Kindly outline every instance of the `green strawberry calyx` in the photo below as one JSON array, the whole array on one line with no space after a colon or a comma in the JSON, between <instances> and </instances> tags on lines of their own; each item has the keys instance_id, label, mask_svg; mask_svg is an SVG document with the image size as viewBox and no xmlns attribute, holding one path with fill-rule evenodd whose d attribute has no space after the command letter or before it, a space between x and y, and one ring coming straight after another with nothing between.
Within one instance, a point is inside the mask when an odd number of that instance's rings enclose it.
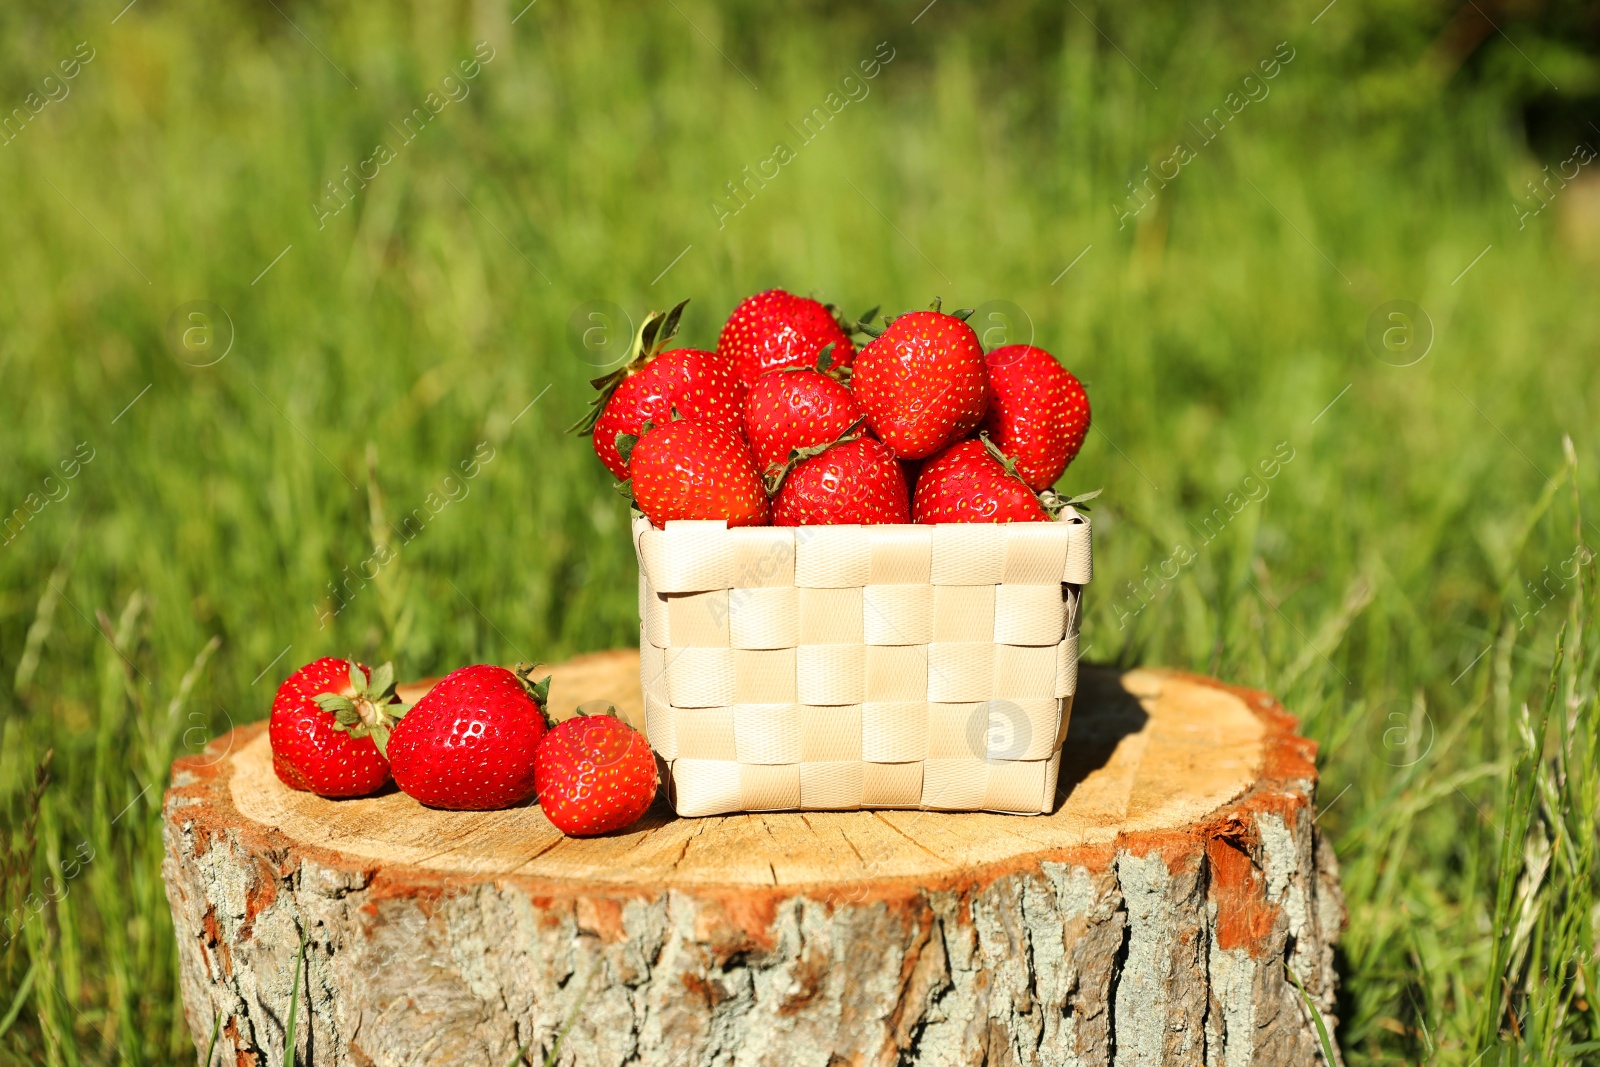
<instances>
[{"instance_id":1,"label":"green strawberry calyx","mask_svg":"<svg viewBox=\"0 0 1600 1067\"><path fill-rule=\"evenodd\" d=\"M849 337L864 336L875 337L882 331L871 325L872 321L879 313L882 305L876 305L853 321L849 320L836 305L828 303L823 306L828 310L841 330Z\"/></svg>"},{"instance_id":2,"label":"green strawberry calyx","mask_svg":"<svg viewBox=\"0 0 1600 1067\"><path fill-rule=\"evenodd\" d=\"M513 671L523 690L535 704L547 729L554 729L555 723L548 712L549 693L552 677L549 673L535 681L534 674L541 670L542 664L522 662L517 664Z\"/></svg>"},{"instance_id":3,"label":"green strawberry calyx","mask_svg":"<svg viewBox=\"0 0 1600 1067\"><path fill-rule=\"evenodd\" d=\"M624 432L617 433L614 440L615 446L625 466L630 465L632 452L642 437L649 434L655 427L654 420L646 420L637 435ZM682 419L675 405L670 408L671 421L678 421ZM626 480L618 485L626 484Z\"/></svg>"},{"instance_id":4,"label":"green strawberry calyx","mask_svg":"<svg viewBox=\"0 0 1600 1067\"><path fill-rule=\"evenodd\" d=\"M689 301L684 299L666 312L652 310L646 315L632 343L629 359L624 366L608 374L591 380L590 384L598 391L587 413L567 430L582 437L592 434L595 425L610 399L622 382L653 360L676 335L684 308Z\"/></svg>"},{"instance_id":5,"label":"green strawberry calyx","mask_svg":"<svg viewBox=\"0 0 1600 1067\"><path fill-rule=\"evenodd\" d=\"M655 427L653 420L646 420L638 435L619 432L615 438L615 446L625 467L631 467L631 457L634 449L642 437L650 433ZM632 505L636 504L633 492L631 477L613 483L612 488ZM674 421L681 418L674 405L671 412Z\"/></svg>"},{"instance_id":6,"label":"green strawberry calyx","mask_svg":"<svg viewBox=\"0 0 1600 1067\"><path fill-rule=\"evenodd\" d=\"M1064 497L1053 489L1047 489L1038 494L1040 504L1053 518L1069 507L1084 511L1090 510L1087 502L1101 495L1104 489L1098 489L1069 497Z\"/></svg>"},{"instance_id":7,"label":"green strawberry calyx","mask_svg":"<svg viewBox=\"0 0 1600 1067\"><path fill-rule=\"evenodd\" d=\"M388 662L373 670L370 678L352 658L348 663L350 678L348 693L323 692L313 697L315 704L334 718L333 730L348 733L352 738L371 737L380 753L385 756L390 732L413 706L396 702L393 664Z\"/></svg>"},{"instance_id":8,"label":"green strawberry calyx","mask_svg":"<svg viewBox=\"0 0 1600 1067\"><path fill-rule=\"evenodd\" d=\"M626 724L615 705L607 701L602 709L594 706L597 702L591 701L580 705L576 708L571 718L610 718Z\"/></svg>"},{"instance_id":9,"label":"green strawberry calyx","mask_svg":"<svg viewBox=\"0 0 1600 1067\"><path fill-rule=\"evenodd\" d=\"M960 319L964 321L968 320L975 312L976 308L961 308L949 313L943 313ZM942 298L935 296L931 302L927 310L937 313L942 313Z\"/></svg>"},{"instance_id":10,"label":"green strawberry calyx","mask_svg":"<svg viewBox=\"0 0 1600 1067\"><path fill-rule=\"evenodd\" d=\"M875 308L868 313L858 325L859 331L873 338L881 336L900 316L896 315L884 315L882 327L871 326L868 320L879 310ZM946 314L966 322L975 312L976 308L961 308ZM942 314L942 298L936 295L925 310Z\"/></svg>"}]
</instances>

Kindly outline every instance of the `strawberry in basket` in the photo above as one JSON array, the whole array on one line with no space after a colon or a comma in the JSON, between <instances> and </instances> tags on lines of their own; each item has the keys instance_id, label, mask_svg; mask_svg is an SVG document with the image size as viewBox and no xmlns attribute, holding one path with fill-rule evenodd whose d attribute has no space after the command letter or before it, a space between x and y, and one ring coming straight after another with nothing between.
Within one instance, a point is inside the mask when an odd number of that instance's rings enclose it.
<instances>
[{"instance_id":1,"label":"strawberry in basket","mask_svg":"<svg viewBox=\"0 0 1600 1067\"><path fill-rule=\"evenodd\" d=\"M856 357L850 388L866 412L873 432L901 458L918 459L934 454L969 434L982 419L988 400L988 380L983 351L977 335L961 316L940 313L937 300L932 310L911 312L890 319L886 328Z\"/></svg>"},{"instance_id":2,"label":"strawberry in basket","mask_svg":"<svg viewBox=\"0 0 1600 1067\"><path fill-rule=\"evenodd\" d=\"M736 433L679 419L660 426L649 426L636 444L624 436L621 444L632 475L631 490L637 506L658 529L671 520L726 520L729 526L767 525L769 513L768 496L743 437Z\"/></svg>"},{"instance_id":3,"label":"strawberry in basket","mask_svg":"<svg viewBox=\"0 0 1600 1067\"><path fill-rule=\"evenodd\" d=\"M794 367L814 367L822 351L831 345L834 365L847 368L855 356L855 346L833 307L808 298L796 296L780 289L771 289L742 300L725 324L717 341L717 353L729 364L742 385L748 388L770 370Z\"/></svg>"},{"instance_id":4,"label":"strawberry in basket","mask_svg":"<svg viewBox=\"0 0 1600 1067\"><path fill-rule=\"evenodd\" d=\"M744 390L725 360L715 353L693 349L662 350L676 333L686 299L667 312L650 312L634 341L633 356L625 367L591 382L600 391L588 415L572 427L575 432L592 434L595 453L618 480L628 479L628 466L617 445L619 436L638 437L647 423L665 424L674 411L686 420L736 432L740 430Z\"/></svg>"},{"instance_id":5,"label":"strawberry in basket","mask_svg":"<svg viewBox=\"0 0 1600 1067\"><path fill-rule=\"evenodd\" d=\"M1050 488L1080 450L1090 424L1090 405L1082 384L1047 351L1028 345L1007 345L989 352L986 361L992 395L981 426L1003 453L1015 459L1018 473L1035 492Z\"/></svg>"},{"instance_id":6,"label":"strawberry in basket","mask_svg":"<svg viewBox=\"0 0 1600 1067\"><path fill-rule=\"evenodd\" d=\"M796 466L783 477L773 506L772 521L775 526L905 523L911 522L906 481L893 451L881 442L860 436L840 443L802 451Z\"/></svg>"},{"instance_id":7,"label":"strawberry in basket","mask_svg":"<svg viewBox=\"0 0 1600 1067\"><path fill-rule=\"evenodd\" d=\"M1034 492L1018 473L1014 462L1005 457L986 439L959 442L926 463L917 482L914 503L915 521L919 523L1049 521L1050 516Z\"/></svg>"},{"instance_id":8,"label":"strawberry in basket","mask_svg":"<svg viewBox=\"0 0 1600 1067\"><path fill-rule=\"evenodd\" d=\"M848 387L824 372L832 367L829 354L819 357L819 369L799 368L769 372L756 381L744 399L743 428L756 463L763 472L785 465L796 451L836 441L865 414Z\"/></svg>"}]
</instances>

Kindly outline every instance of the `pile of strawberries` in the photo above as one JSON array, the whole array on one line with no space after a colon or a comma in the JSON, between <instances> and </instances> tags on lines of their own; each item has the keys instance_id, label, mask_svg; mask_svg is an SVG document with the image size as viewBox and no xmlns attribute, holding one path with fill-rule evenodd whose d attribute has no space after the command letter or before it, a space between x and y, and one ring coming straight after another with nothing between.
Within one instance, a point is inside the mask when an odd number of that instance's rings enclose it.
<instances>
[{"instance_id":1,"label":"pile of strawberries","mask_svg":"<svg viewBox=\"0 0 1600 1067\"><path fill-rule=\"evenodd\" d=\"M885 318L883 328L845 320L830 306L774 288L743 300L723 327L714 352L689 348L668 349L687 301L645 318L628 365L592 383L600 390L589 415L573 429L592 434L595 452L655 527L679 519L726 520L729 526L1044 521L1066 503L1050 489L1079 450L1089 427L1091 409L1081 383L1048 352L1030 345L1007 345L985 353L964 312L944 313L938 307ZM853 337L871 338L858 353Z\"/></svg>"},{"instance_id":2,"label":"pile of strawberries","mask_svg":"<svg viewBox=\"0 0 1600 1067\"><path fill-rule=\"evenodd\" d=\"M374 670L350 660L323 658L298 669L279 688L272 707L269 732L275 772L287 786L329 797L361 797L382 790L392 778L400 790L427 806L457 810L489 810L521 804L536 796L549 820L565 833L584 837L630 826L650 807L658 788L657 763L645 737L611 714L581 715L554 725L546 715L549 681L532 682L532 669L473 664L450 673L411 706L399 703L389 663Z\"/></svg>"}]
</instances>

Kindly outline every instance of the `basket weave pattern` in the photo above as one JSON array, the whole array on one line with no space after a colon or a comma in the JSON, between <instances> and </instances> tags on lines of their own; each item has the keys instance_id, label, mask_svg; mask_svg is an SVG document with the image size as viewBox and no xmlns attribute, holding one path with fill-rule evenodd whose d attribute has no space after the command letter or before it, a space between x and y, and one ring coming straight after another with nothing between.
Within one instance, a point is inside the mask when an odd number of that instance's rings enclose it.
<instances>
[{"instance_id":1,"label":"basket weave pattern","mask_svg":"<svg viewBox=\"0 0 1600 1067\"><path fill-rule=\"evenodd\" d=\"M727 528L723 522L674 521L660 531L636 516L633 533L640 564L641 676L649 740L668 768L668 793L680 816L791 809L921 808L1039 813L1053 810L1061 747L1076 686L1080 593L1092 574L1090 523L1070 507L1057 522L1028 523Z\"/></svg>"}]
</instances>

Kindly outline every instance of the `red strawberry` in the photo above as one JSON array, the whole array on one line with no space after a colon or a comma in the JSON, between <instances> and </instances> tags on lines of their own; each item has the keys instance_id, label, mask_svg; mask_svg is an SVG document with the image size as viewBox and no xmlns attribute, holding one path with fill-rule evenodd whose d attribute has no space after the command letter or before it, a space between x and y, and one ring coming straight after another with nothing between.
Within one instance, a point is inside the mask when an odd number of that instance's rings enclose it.
<instances>
[{"instance_id":1,"label":"red strawberry","mask_svg":"<svg viewBox=\"0 0 1600 1067\"><path fill-rule=\"evenodd\" d=\"M633 495L640 509L658 529L668 521L681 519L726 520L729 526L767 525L769 501L746 444L737 434L680 419L651 429L633 446L630 458Z\"/></svg>"},{"instance_id":2,"label":"red strawberry","mask_svg":"<svg viewBox=\"0 0 1600 1067\"><path fill-rule=\"evenodd\" d=\"M406 712L390 738L387 753L396 782L403 791L427 806L456 810L485 810L508 807L529 799L535 792L534 764L537 747L547 728L543 710L548 695L548 679L535 685L527 677L532 668L519 668L517 673L499 666L473 665L452 671Z\"/></svg>"},{"instance_id":3,"label":"red strawberry","mask_svg":"<svg viewBox=\"0 0 1600 1067\"><path fill-rule=\"evenodd\" d=\"M388 713L393 701L393 668L387 663L372 673L365 666L343 659L323 658L299 668L280 686L273 702L269 727L273 766L279 778L292 788L330 797L362 796L378 791L390 778L390 769L380 745L398 718Z\"/></svg>"},{"instance_id":4,"label":"red strawberry","mask_svg":"<svg viewBox=\"0 0 1600 1067\"><path fill-rule=\"evenodd\" d=\"M900 456L914 459L928 456L960 439L978 425L987 404L987 379L982 348L974 331L960 318L934 310L914 312L895 317L883 333L864 348L854 366L850 388L866 411L873 431Z\"/></svg>"},{"instance_id":5,"label":"red strawberry","mask_svg":"<svg viewBox=\"0 0 1600 1067\"><path fill-rule=\"evenodd\" d=\"M628 468L617 448L618 435L639 436L646 422L665 423L675 410L686 420L737 432L741 427L740 414L744 390L715 353L692 349L678 349L661 353L619 384L593 427L593 443L597 455L618 480L628 478Z\"/></svg>"},{"instance_id":6,"label":"red strawberry","mask_svg":"<svg viewBox=\"0 0 1600 1067\"><path fill-rule=\"evenodd\" d=\"M1009 345L992 350L986 358L992 396L982 426L1002 452L1014 458L1019 475L1037 492L1051 487L1081 448L1090 423L1090 404L1080 381L1045 350L1027 345Z\"/></svg>"},{"instance_id":7,"label":"red strawberry","mask_svg":"<svg viewBox=\"0 0 1600 1067\"><path fill-rule=\"evenodd\" d=\"M755 383L767 371L789 367L815 367L821 349L832 343L832 361L835 366L848 366L856 354L854 345L828 305L775 288L744 299L736 308L721 331L716 352L730 362L741 383L747 387Z\"/></svg>"},{"instance_id":8,"label":"red strawberry","mask_svg":"<svg viewBox=\"0 0 1600 1067\"><path fill-rule=\"evenodd\" d=\"M904 476L892 450L881 442L864 437L826 448L826 450L802 461L784 480L773 507L773 525L784 526L838 524L910 523L908 492Z\"/></svg>"},{"instance_id":9,"label":"red strawberry","mask_svg":"<svg viewBox=\"0 0 1600 1067\"><path fill-rule=\"evenodd\" d=\"M968 440L956 444L925 464L917 482L914 500L914 514L916 523L1048 521L1050 517L1026 483L991 453L986 441Z\"/></svg>"},{"instance_id":10,"label":"red strawberry","mask_svg":"<svg viewBox=\"0 0 1600 1067\"><path fill-rule=\"evenodd\" d=\"M606 833L632 824L649 809L657 793L658 777L654 755L644 736L610 714L572 717L556 725L539 748L536 761L538 790L542 810L554 825L568 835L586 836Z\"/></svg>"},{"instance_id":11,"label":"red strawberry","mask_svg":"<svg viewBox=\"0 0 1600 1067\"><path fill-rule=\"evenodd\" d=\"M628 478L628 467L618 448L618 435L640 436L646 423L665 423L674 411L687 420L739 432L744 389L724 360L714 353L692 349L662 350L675 334L686 300L665 313L651 311L634 342L633 355L627 366L591 382L600 391L589 414L571 429L592 434L594 451L616 479Z\"/></svg>"},{"instance_id":12,"label":"red strawberry","mask_svg":"<svg viewBox=\"0 0 1600 1067\"><path fill-rule=\"evenodd\" d=\"M865 415L848 387L831 377L810 368L767 373L757 380L744 400L743 428L758 468L764 471L787 462L791 452L835 441Z\"/></svg>"}]
</instances>

